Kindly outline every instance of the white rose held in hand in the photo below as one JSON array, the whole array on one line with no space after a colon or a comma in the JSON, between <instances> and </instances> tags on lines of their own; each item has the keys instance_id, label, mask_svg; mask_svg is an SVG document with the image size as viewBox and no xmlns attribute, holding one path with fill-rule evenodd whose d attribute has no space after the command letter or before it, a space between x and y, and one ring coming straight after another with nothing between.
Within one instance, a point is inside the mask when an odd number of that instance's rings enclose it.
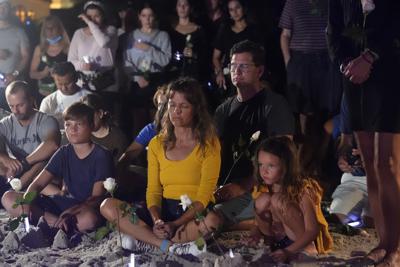
<instances>
[{"instance_id":1,"label":"white rose held in hand","mask_svg":"<svg viewBox=\"0 0 400 267\"><path fill-rule=\"evenodd\" d=\"M364 14L368 14L369 13L375 9L375 5L373 0L361 0L362 10Z\"/></svg>"},{"instance_id":2,"label":"white rose held in hand","mask_svg":"<svg viewBox=\"0 0 400 267\"><path fill-rule=\"evenodd\" d=\"M116 186L116 182L114 178L107 178L103 183L104 188L112 195L115 190Z\"/></svg>"},{"instance_id":3,"label":"white rose held in hand","mask_svg":"<svg viewBox=\"0 0 400 267\"><path fill-rule=\"evenodd\" d=\"M186 209L192 205L192 201L191 200L188 196L189 195L185 194L180 196L181 203L178 205L181 205L183 210L185 211Z\"/></svg>"},{"instance_id":4,"label":"white rose held in hand","mask_svg":"<svg viewBox=\"0 0 400 267\"><path fill-rule=\"evenodd\" d=\"M252 143L258 140L260 136L261 131L260 133L260 131L255 131L257 132L254 132L250 139L251 144Z\"/></svg>"},{"instance_id":5,"label":"white rose held in hand","mask_svg":"<svg viewBox=\"0 0 400 267\"><path fill-rule=\"evenodd\" d=\"M14 191L19 192L22 188L22 184L20 180L21 179L15 178L11 180L10 183L11 186Z\"/></svg>"}]
</instances>

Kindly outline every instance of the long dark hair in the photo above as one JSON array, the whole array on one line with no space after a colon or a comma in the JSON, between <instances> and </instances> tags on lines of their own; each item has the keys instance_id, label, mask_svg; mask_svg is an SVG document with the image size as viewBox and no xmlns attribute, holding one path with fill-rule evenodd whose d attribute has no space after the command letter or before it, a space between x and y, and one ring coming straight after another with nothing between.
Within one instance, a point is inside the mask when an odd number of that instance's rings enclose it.
<instances>
[{"instance_id":1,"label":"long dark hair","mask_svg":"<svg viewBox=\"0 0 400 267\"><path fill-rule=\"evenodd\" d=\"M260 175L258 164L258 156L260 151L266 152L274 155L279 158L281 164L283 169L283 176L280 183L282 195L291 201L298 203L300 200L301 195L304 189L303 177L300 173L299 162L297 154L297 150L293 141L287 137L281 136L283 137L274 137L268 138L262 141L258 146L255 152L254 163L256 170L256 177L259 183L263 184L264 182Z\"/></svg>"},{"instance_id":2,"label":"long dark hair","mask_svg":"<svg viewBox=\"0 0 400 267\"><path fill-rule=\"evenodd\" d=\"M228 7L230 2L234 1L238 2L241 6L243 11L243 18L247 24L249 24L248 17L248 13L249 11L246 2L243 0L227 0L225 3L224 10L224 14L226 19L226 23L227 25L232 26L234 25L234 21L231 18L229 12L229 7Z\"/></svg>"},{"instance_id":3,"label":"long dark hair","mask_svg":"<svg viewBox=\"0 0 400 267\"><path fill-rule=\"evenodd\" d=\"M200 84L195 79L184 77L185 78L180 78L172 82L168 85L167 100L171 99L175 92L178 92L183 94L188 102L193 106L192 130L196 139L199 141L201 150L204 152L207 145L209 144L213 145L217 137L215 127L212 119L208 111L207 103ZM174 127L169 117L169 112L164 113L161 134L165 150L173 148L176 142L176 137L174 131Z\"/></svg>"}]
</instances>

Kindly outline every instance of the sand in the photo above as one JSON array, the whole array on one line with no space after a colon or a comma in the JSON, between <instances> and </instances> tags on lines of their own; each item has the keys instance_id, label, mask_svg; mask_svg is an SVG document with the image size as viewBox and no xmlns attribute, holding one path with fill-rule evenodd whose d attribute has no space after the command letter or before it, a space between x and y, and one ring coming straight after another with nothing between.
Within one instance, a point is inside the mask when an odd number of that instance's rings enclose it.
<instances>
[{"instance_id":1,"label":"sand","mask_svg":"<svg viewBox=\"0 0 400 267\"><path fill-rule=\"evenodd\" d=\"M53 233L54 240L48 239L49 233L45 226L32 227L28 235L23 226L12 232L8 231L7 218L4 210L0 210L0 266L112 266L122 266L122 259L125 267L130 260L131 252L122 250L119 245L118 233L114 232L99 241L94 241L94 234L76 235L69 238L62 232ZM366 235L347 236L333 233L334 241L334 250L327 255L295 262L290 265L280 264L275 264L269 256L267 247L261 247L255 250L242 245L238 242L245 233L241 232L223 233L218 240L226 253L223 257L215 254L218 250L212 243L208 248L209 252L202 254L197 258L189 255L185 256L178 256L170 254L163 254L159 252L135 253L136 266L167 266L171 267L178 266L197 266L206 267L217 266L222 267L269 266L367 266L360 261L363 255L377 244L376 233L371 228ZM234 254L234 258L229 258L229 248Z\"/></svg>"}]
</instances>

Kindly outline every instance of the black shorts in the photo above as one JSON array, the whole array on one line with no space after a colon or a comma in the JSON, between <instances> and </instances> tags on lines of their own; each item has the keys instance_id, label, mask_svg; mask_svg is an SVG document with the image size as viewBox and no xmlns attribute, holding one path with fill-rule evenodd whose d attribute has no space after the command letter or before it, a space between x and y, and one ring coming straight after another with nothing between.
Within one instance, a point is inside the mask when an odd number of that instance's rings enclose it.
<instances>
[{"instance_id":1,"label":"black shorts","mask_svg":"<svg viewBox=\"0 0 400 267\"><path fill-rule=\"evenodd\" d=\"M400 88L394 80L390 81L384 77L371 76L369 80L361 85L354 85L346 78L344 78L344 96L348 107L351 127L353 131L379 132L394 133L400 133L400 105L399 101L400 97ZM387 77L396 77L393 75L387 75Z\"/></svg>"},{"instance_id":2,"label":"black shorts","mask_svg":"<svg viewBox=\"0 0 400 267\"><path fill-rule=\"evenodd\" d=\"M287 67L287 90L286 95L293 112L305 114L323 111L329 114L336 114L339 110L342 92L341 75L339 68L334 65L330 60L327 52L321 52L309 53L292 50L290 58Z\"/></svg>"},{"instance_id":3,"label":"black shorts","mask_svg":"<svg viewBox=\"0 0 400 267\"><path fill-rule=\"evenodd\" d=\"M70 208L81 203L82 202L68 196L64 196L58 195L46 196L41 194L35 199L34 204L44 211L52 214L58 216L63 212L69 208Z\"/></svg>"}]
</instances>

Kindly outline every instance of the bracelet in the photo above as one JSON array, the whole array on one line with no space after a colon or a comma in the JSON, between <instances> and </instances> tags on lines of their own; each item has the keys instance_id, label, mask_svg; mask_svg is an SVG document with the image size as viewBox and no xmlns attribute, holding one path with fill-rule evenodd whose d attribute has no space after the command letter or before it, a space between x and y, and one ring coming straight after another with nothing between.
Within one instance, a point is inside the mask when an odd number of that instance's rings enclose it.
<instances>
[{"instance_id":1,"label":"bracelet","mask_svg":"<svg viewBox=\"0 0 400 267\"><path fill-rule=\"evenodd\" d=\"M373 64L373 61L369 60L365 54L361 54L362 59L371 65Z\"/></svg>"}]
</instances>

